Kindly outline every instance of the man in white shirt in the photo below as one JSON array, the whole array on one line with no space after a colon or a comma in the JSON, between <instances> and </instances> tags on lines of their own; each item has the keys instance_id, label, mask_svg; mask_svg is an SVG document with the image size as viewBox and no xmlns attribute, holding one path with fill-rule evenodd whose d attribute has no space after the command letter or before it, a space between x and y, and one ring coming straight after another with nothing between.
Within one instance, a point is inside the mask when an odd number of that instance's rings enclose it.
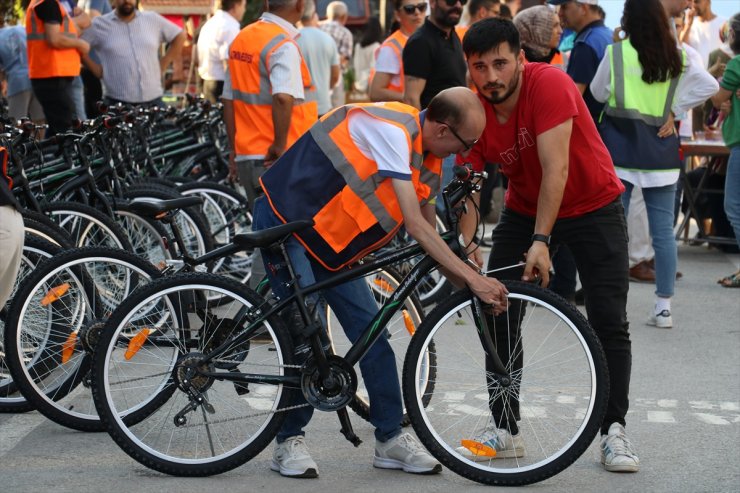
<instances>
[{"instance_id":1,"label":"man in white shirt","mask_svg":"<svg viewBox=\"0 0 740 493\"><path fill-rule=\"evenodd\" d=\"M223 89L226 68L228 64L229 47L240 30L240 23L246 8L246 0L221 0L221 6L207 22L201 28L197 44L198 68L199 75L203 80L203 86L202 93L205 98L214 103L218 101Z\"/></svg>"},{"instance_id":2,"label":"man in white shirt","mask_svg":"<svg viewBox=\"0 0 740 493\"><path fill-rule=\"evenodd\" d=\"M698 51L702 59L705 68L707 68L710 53L721 46L720 31L725 19L713 13L711 7L711 0L693 0L693 6L687 13L686 24L682 33L681 41L686 43Z\"/></svg>"},{"instance_id":3,"label":"man in white shirt","mask_svg":"<svg viewBox=\"0 0 740 493\"><path fill-rule=\"evenodd\" d=\"M327 5L326 10L327 20L320 25L320 28L334 39L338 48L342 74L348 69L352 57L353 41L352 33L345 27L348 17L348 9L346 4L342 1L336 0ZM345 104L345 96L344 83L340 80L333 88L331 96L332 108Z\"/></svg>"},{"instance_id":4,"label":"man in white shirt","mask_svg":"<svg viewBox=\"0 0 740 493\"><path fill-rule=\"evenodd\" d=\"M316 89L319 117L332 110L330 90L339 82L340 71L339 56L336 43L330 35L318 28L319 24L314 0L307 0L301 22L302 26L297 41L310 72L311 78Z\"/></svg>"}]
</instances>

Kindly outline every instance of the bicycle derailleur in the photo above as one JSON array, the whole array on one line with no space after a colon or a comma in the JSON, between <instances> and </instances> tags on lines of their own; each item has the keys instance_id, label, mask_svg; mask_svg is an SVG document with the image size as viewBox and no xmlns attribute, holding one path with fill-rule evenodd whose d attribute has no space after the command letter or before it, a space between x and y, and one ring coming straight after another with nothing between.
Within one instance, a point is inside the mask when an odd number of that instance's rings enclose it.
<instances>
[{"instance_id":1,"label":"bicycle derailleur","mask_svg":"<svg viewBox=\"0 0 740 493\"><path fill-rule=\"evenodd\" d=\"M188 395L189 401L187 405L175 415L174 420L175 426L179 427L187 424L187 414L194 411L201 406L210 414L215 414L215 409L208 401L204 393L210 388L214 381L214 377L204 376L201 372L213 372L215 368L213 364L203 362L204 355L200 353L189 353L181 357L176 364L173 370L172 377L179 389Z\"/></svg>"}]
</instances>

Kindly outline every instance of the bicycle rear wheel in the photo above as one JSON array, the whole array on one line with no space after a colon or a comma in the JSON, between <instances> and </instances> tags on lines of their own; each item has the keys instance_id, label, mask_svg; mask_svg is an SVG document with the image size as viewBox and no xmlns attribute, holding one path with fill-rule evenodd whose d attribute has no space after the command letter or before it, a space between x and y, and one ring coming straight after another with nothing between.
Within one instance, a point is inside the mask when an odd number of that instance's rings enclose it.
<instances>
[{"instance_id":1,"label":"bicycle rear wheel","mask_svg":"<svg viewBox=\"0 0 740 493\"><path fill-rule=\"evenodd\" d=\"M289 396L284 385L267 383L264 379L286 375L297 375L297 370L290 367L293 351L287 332L275 316L254 327L250 327L257 306L264 308L264 301L245 287L231 280L210 274L191 273L165 277L134 293L109 318L94 357L93 393L98 411L113 439L130 456L148 467L167 474L186 476L204 476L220 473L239 466L259 453L275 436L283 419ZM238 383L203 375L202 371L259 375L263 383ZM205 363L202 356L222 344L226 346L215 359ZM246 341L236 344L230 339L232 334L250 333ZM213 293L218 294L222 302L216 307L206 299ZM129 420L130 414L139 412L140 416Z\"/></svg>"},{"instance_id":2,"label":"bicycle rear wheel","mask_svg":"<svg viewBox=\"0 0 740 493\"><path fill-rule=\"evenodd\" d=\"M404 396L411 423L420 439L432 454L451 470L471 480L492 485L523 485L543 480L561 471L574 462L592 442L601 425L609 392L608 371L600 344L590 325L577 309L549 291L525 283L505 282L509 292L510 308L504 315L489 320L492 336L512 381L511 385L500 384L487 369L483 348L478 332L472 295L467 290L457 293L429 314L411 342L404 366L403 381ZM479 432L492 430L492 407L497 409L498 415L493 423L516 422L520 442L508 452L495 449L495 444ZM428 406L421 405L425 397L417 384L423 365L423 356L433 338L436 344L436 387Z\"/></svg>"}]
</instances>

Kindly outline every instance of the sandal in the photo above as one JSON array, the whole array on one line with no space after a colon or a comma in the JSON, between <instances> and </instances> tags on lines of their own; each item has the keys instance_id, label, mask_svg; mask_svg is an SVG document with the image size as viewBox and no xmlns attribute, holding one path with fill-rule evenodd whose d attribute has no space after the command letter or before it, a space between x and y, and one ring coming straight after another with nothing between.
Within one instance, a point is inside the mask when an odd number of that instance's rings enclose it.
<instances>
[{"instance_id":1,"label":"sandal","mask_svg":"<svg viewBox=\"0 0 740 493\"><path fill-rule=\"evenodd\" d=\"M731 288L740 288L740 271L716 281L724 287Z\"/></svg>"}]
</instances>

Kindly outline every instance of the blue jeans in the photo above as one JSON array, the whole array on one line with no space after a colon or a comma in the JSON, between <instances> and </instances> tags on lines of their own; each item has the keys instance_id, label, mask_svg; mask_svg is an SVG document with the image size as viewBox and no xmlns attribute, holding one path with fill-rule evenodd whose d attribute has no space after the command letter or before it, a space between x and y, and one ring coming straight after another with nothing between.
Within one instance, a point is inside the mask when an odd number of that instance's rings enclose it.
<instances>
[{"instance_id":1,"label":"blue jeans","mask_svg":"<svg viewBox=\"0 0 740 493\"><path fill-rule=\"evenodd\" d=\"M442 173L440 193L437 195L436 206L437 211L444 212L445 208L442 192L447 185L453 180L454 176L453 169L456 162L456 155L453 154L442 160Z\"/></svg>"},{"instance_id":2,"label":"blue jeans","mask_svg":"<svg viewBox=\"0 0 740 493\"><path fill-rule=\"evenodd\" d=\"M87 117L85 109L84 92L82 77L78 76L73 79L71 87L72 94L72 98L74 103L76 116L79 120L83 121L87 119Z\"/></svg>"},{"instance_id":3,"label":"blue jeans","mask_svg":"<svg viewBox=\"0 0 740 493\"><path fill-rule=\"evenodd\" d=\"M655 253L656 289L655 295L668 299L674 295L675 278L677 267L677 247L673 230L674 208L674 202L676 190L676 183L667 186L646 188L642 189L647 211L649 230L653 248ZM633 185L623 180L626 189L621 198L627 215Z\"/></svg>"},{"instance_id":4,"label":"blue jeans","mask_svg":"<svg viewBox=\"0 0 740 493\"><path fill-rule=\"evenodd\" d=\"M403 405L394 354L387 337L380 337L360 362L360 368L370 400L370 421L375 427L375 437L383 443L401 433L401 422L403 414ZM321 292L331 307L350 341L355 342L369 325L379 308L365 279L360 278ZM291 262L302 287L330 278L334 274L310 259L308 251L292 236L285 244ZM292 294L283 283L289 280L287 269L279 267L285 263L281 256L262 249L263 259L272 289L282 299ZM284 424L276 437L279 444L289 437L306 434L303 429L311 419L314 408L309 406L288 412ZM264 197L255 200L253 230L258 231L282 224ZM305 399L299 390L293 390L293 405L305 403Z\"/></svg>"},{"instance_id":5,"label":"blue jeans","mask_svg":"<svg viewBox=\"0 0 740 493\"><path fill-rule=\"evenodd\" d=\"M724 208L729 221L734 231L738 247L740 247L740 146L735 146L730 149L730 154L727 167L725 186Z\"/></svg>"}]
</instances>

